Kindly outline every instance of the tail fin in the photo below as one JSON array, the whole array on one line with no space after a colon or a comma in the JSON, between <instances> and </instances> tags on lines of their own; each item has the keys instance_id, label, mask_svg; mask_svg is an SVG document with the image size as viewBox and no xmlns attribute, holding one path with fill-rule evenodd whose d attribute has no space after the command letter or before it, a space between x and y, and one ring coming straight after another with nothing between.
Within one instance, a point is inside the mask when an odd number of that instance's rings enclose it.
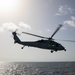
<instances>
[{"instance_id":1,"label":"tail fin","mask_svg":"<svg viewBox=\"0 0 75 75\"><path fill-rule=\"evenodd\" d=\"M21 41L18 37L16 32L12 32L14 41L14 43L21 43Z\"/></svg>"}]
</instances>

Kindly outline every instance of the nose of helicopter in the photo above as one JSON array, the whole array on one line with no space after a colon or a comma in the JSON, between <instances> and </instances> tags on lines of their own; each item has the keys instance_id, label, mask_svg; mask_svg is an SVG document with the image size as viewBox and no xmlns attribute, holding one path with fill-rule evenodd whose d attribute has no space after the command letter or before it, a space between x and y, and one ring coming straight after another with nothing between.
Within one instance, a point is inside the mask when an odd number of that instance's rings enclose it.
<instances>
[{"instance_id":1,"label":"nose of helicopter","mask_svg":"<svg viewBox=\"0 0 75 75\"><path fill-rule=\"evenodd\" d=\"M64 50L65 51L66 51L65 47Z\"/></svg>"},{"instance_id":2,"label":"nose of helicopter","mask_svg":"<svg viewBox=\"0 0 75 75\"><path fill-rule=\"evenodd\" d=\"M65 52L66 51L65 47L62 46L62 48Z\"/></svg>"},{"instance_id":3,"label":"nose of helicopter","mask_svg":"<svg viewBox=\"0 0 75 75\"><path fill-rule=\"evenodd\" d=\"M60 46L61 50L62 50L66 51L65 46L64 48L61 44Z\"/></svg>"}]
</instances>

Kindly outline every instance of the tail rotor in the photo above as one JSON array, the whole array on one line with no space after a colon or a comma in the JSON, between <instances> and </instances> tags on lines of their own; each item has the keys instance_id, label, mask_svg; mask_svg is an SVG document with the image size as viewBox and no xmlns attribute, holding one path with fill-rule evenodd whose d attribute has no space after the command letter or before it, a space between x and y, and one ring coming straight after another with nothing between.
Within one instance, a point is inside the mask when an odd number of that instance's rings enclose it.
<instances>
[{"instance_id":1,"label":"tail rotor","mask_svg":"<svg viewBox=\"0 0 75 75\"><path fill-rule=\"evenodd\" d=\"M14 45L16 43L20 43L21 42L17 35L21 35L20 34L16 32L19 31L17 29L14 31L10 30L11 34L12 33L14 41Z\"/></svg>"},{"instance_id":2,"label":"tail rotor","mask_svg":"<svg viewBox=\"0 0 75 75\"><path fill-rule=\"evenodd\" d=\"M19 35L21 34L17 33L18 29L14 30L16 31L10 30L9 31L13 34L15 34Z\"/></svg>"}]
</instances>

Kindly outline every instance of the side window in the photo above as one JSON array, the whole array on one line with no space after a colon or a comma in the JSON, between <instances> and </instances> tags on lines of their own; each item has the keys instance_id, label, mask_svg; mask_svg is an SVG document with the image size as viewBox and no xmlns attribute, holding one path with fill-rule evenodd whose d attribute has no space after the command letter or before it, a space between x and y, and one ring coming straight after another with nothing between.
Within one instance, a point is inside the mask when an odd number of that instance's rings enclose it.
<instances>
[{"instance_id":1,"label":"side window","mask_svg":"<svg viewBox=\"0 0 75 75\"><path fill-rule=\"evenodd\" d=\"M56 47L60 46L58 45L60 44L56 44Z\"/></svg>"},{"instance_id":2,"label":"side window","mask_svg":"<svg viewBox=\"0 0 75 75\"><path fill-rule=\"evenodd\" d=\"M51 40L50 45L55 46L54 41L53 43Z\"/></svg>"}]
</instances>

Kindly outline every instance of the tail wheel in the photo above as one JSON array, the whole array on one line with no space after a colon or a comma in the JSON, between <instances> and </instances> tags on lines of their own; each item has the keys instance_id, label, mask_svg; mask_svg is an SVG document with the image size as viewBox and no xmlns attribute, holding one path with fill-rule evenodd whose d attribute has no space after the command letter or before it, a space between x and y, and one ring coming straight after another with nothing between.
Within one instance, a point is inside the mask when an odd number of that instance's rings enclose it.
<instances>
[{"instance_id":1,"label":"tail wheel","mask_svg":"<svg viewBox=\"0 0 75 75\"><path fill-rule=\"evenodd\" d=\"M22 50L25 46L24 44L23 48L22 46L21 48Z\"/></svg>"}]
</instances>

